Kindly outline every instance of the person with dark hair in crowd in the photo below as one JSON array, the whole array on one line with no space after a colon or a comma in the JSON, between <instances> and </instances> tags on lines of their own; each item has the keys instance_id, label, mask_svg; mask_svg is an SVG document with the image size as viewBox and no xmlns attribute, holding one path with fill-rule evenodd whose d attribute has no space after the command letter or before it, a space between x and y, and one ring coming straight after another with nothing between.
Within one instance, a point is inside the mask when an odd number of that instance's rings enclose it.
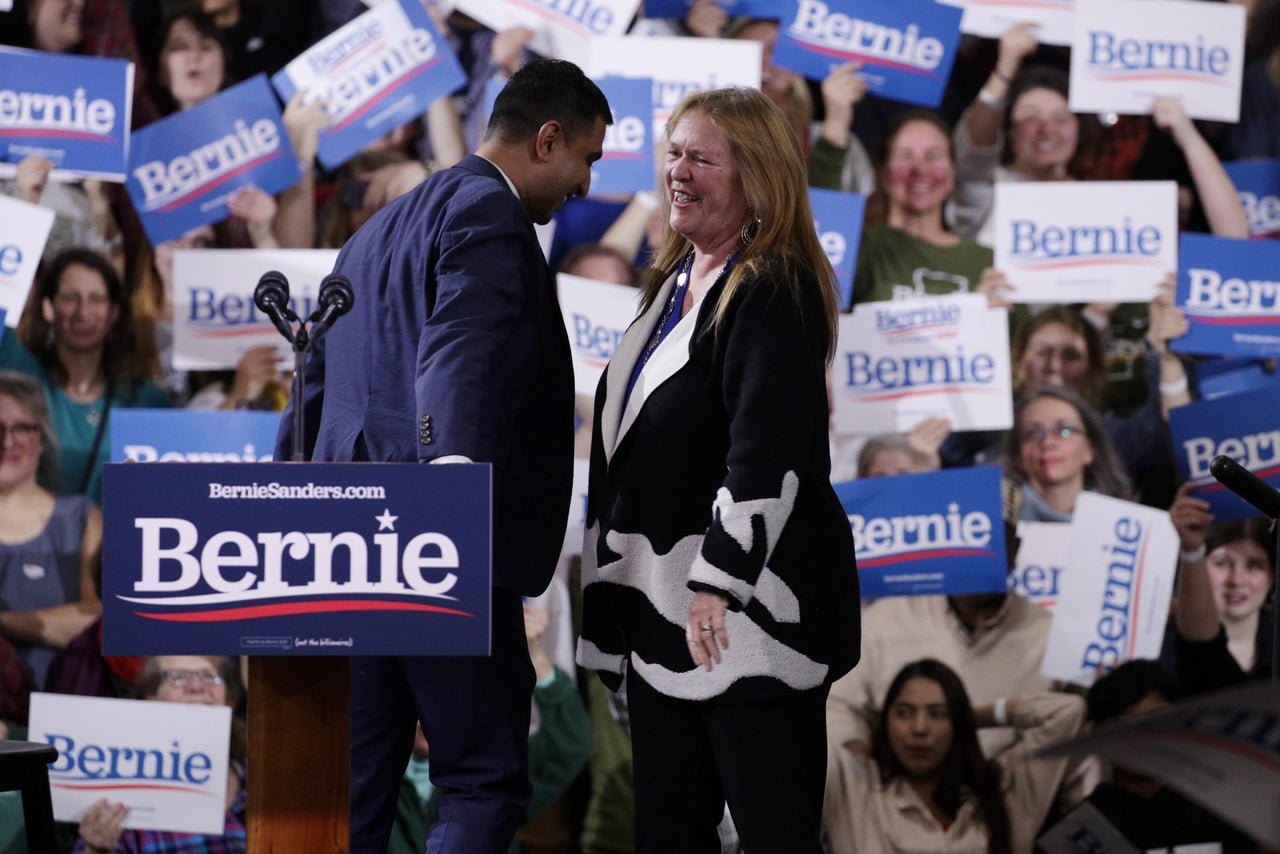
<instances>
[{"instance_id":1,"label":"person with dark hair in crowd","mask_svg":"<svg viewBox=\"0 0 1280 854\"><path fill-rule=\"evenodd\" d=\"M1181 550L1175 614L1160 659L1172 667L1188 693L1199 693L1236 684L1244 680L1270 678L1276 653L1274 637L1276 616L1270 606L1275 580L1275 539L1265 518L1257 517L1215 523L1207 502L1193 494L1194 482L1182 485L1169 512L1180 538Z\"/></svg>"},{"instance_id":2,"label":"person with dark hair in crowd","mask_svg":"<svg viewBox=\"0 0 1280 854\"><path fill-rule=\"evenodd\" d=\"M231 228L219 236L225 248L311 248L314 244L314 160L319 144L318 132L329 120L320 102L306 99L306 91L298 91L284 108L282 119L302 175L299 182L281 193L278 200L254 185L243 186L232 193L227 202ZM164 117L198 106L237 81L230 64L228 49L223 34L212 18L196 5L183 6L166 16L155 35L152 52L154 65L153 96ZM134 259L135 266L147 267L151 258Z\"/></svg>"},{"instance_id":3,"label":"person with dark hair in crowd","mask_svg":"<svg viewBox=\"0 0 1280 854\"><path fill-rule=\"evenodd\" d=\"M59 446L57 493L65 495L82 493L102 502L102 466L110 457L109 420L111 409L170 407L170 400L153 380L159 375L153 344L139 340L133 327L131 309L115 269L100 254L86 249L70 249L56 256L42 276L17 333L6 328L0 350L0 367L15 368L33 376L43 384Z\"/></svg>"},{"instance_id":4,"label":"person with dark hair in crowd","mask_svg":"<svg viewBox=\"0 0 1280 854\"><path fill-rule=\"evenodd\" d=\"M1076 393L1063 387L1043 386L1024 395L1015 407L1014 426L1007 436L1004 454L1005 477L1021 488L1023 499L1022 519L1030 521L1070 522L1079 494L1087 490L1122 499L1131 498L1131 485L1122 462L1115 450L1097 411Z\"/></svg>"},{"instance_id":5,"label":"person with dark hair in crowd","mask_svg":"<svg viewBox=\"0 0 1280 854\"><path fill-rule=\"evenodd\" d=\"M935 112L916 108L897 113L889 122L873 158L877 185L867 202L866 224L859 247L852 301L858 303L964 292L982 292L1001 304L1005 281L992 268L992 251L950 230L944 220L944 208L955 189L955 155L950 128Z\"/></svg>"},{"instance_id":6,"label":"person with dark hair in crowd","mask_svg":"<svg viewBox=\"0 0 1280 854\"><path fill-rule=\"evenodd\" d=\"M1084 703L1076 696L1063 693L1030 694L973 707L961 678L950 668L935 659L921 659L903 667L889 686L868 754L829 742L825 818L833 854L872 854L944 850L958 854L1009 854L1030 851L1034 836L1047 814L1068 767L1068 758L1035 759L1037 749L1075 734L1084 720ZM979 728L1008 725L1015 727L1020 736L1016 745L993 761L985 758L977 736Z\"/></svg>"},{"instance_id":7,"label":"person with dark hair in crowd","mask_svg":"<svg viewBox=\"0 0 1280 854\"><path fill-rule=\"evenodd\" d=\"M1151 360L1147 367L1153 391L1141 408L1122 416L1105 408L1102 396L1107 374L1100 334L1077 306L1051 305L1036 313L1018 331L1011 343L1014 398L1041 387L1065 388L1097 407L1106 431L1134 487L1135 494L1158 507L1166 503L1164 483L1166 471L1172 468L1173 453L1167 420L1169 410L1190 402L1186 371L1178 355L1169 349L1170 340L1184 333L1189 326L1183 311L1173 303L1173 283L1171 275L1150 305L1146 338ZM996 463L1006 431L975 431L948 435L939 450L946 467Z\"/></svg>"},{"instance_id":8,"label":"person with dark hair in crowd","mask_svg":"<svg viewBox=\"0 0 1280 854\"><path fill-rule=\"evenodd\" d=\"M1120 764L1112 764L1110 779L1099 784L1086 800L1114 829L1139 851L1191 850L1221 851L1225 854L1255 854L1260 848L1244 834L1157 779ZM1176 678L1155 661L1136 659L1125 662L1095 681L1086 695L1089 722L1096 726L1164 708L1183 696Z\"/></svg>"},{"instance_id":9,"label":"person with dark hair in crowd","mask_svg":"<svg viewBox=\"0 0 1280 854\"><path fill-rule=\"evenodd\" d=\"M527 654L521 595L536 595L546 587L558 562L571 489L573 381L569 345L550 276L532 224L546 223L569 196L585 196L612 112L601 91L572 63L548 60L529 63L512 77L497 98L484 142L475 153L384 207L345 244L334 269L351 279L356 295L351 313L314 344L307 367L306 399L291 401L282 422L275 457L285 459L298 447L308 459L441 462L485 461L493 464L494 524L491 655L487 657L361 657L352 662L351 852L385 852L398 790L418 719L431 748L431 781L441 790L439 820L430 831L429 851L505 852L529 800L528 735L534 674ZM293 435L293 406L306 407L307 435Z\"/></svg>"}]
</instances>

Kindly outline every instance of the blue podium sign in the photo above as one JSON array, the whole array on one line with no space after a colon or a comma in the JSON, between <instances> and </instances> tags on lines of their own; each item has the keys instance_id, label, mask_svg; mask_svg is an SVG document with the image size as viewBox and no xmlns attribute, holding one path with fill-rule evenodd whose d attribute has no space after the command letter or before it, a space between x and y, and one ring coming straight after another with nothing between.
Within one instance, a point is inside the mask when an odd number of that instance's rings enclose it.
<instances>
[{"instance_id":1,"label":"blue podium sign","mask_svg":"<svg viewBox=\"0 0 1280 854\"><path fill-rule=\"evenodd\" d=\"M361 655L484 655L489 653L491 564L491 470L489 464L447 465L348 463L190 463L182 464L107 464L104 475L103 652L109 655L178 654Z\"/></svg>"}]
</instances>

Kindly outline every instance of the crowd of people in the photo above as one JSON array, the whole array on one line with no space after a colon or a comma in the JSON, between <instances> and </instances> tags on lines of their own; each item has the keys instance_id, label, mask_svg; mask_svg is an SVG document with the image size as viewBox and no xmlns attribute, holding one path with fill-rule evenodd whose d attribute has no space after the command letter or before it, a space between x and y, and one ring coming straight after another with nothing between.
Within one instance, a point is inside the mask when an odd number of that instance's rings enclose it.
<instances>
[{"instance_id":1,"label":"crowd of people","mask_svg":"<svg viewBox=\"0 0 1280 854\"><path fill-rule=\"evenodd\" d=\"M20 737L32 690L227 705L243 714L242 662L214 657L113 658L101 655L102 469L110 454L111 412L121 408L310 409L309 436L281 435L319 460L493 461L496 486L492 664L359 657L353 669L352 851L507 850L612 852L1033 852L1036 839L1087 801L1139 850L1216 843L1228 852L1265 849L1153 777L1088 759L1036 759L1039 747L1094 726L1272 672L1275 541L1260 518L1222 523L1177 475L1169 412L1200 398L1199 377L1212 361L1173 352L1189 321L1175 303L1172 269L1149 304L1023 305L1014 279L994 266L993 199L1001 181L1176 180L1180 229L1247 240L1251 228L1222 161L1280 156L1280 1L1248 1L1247 70L1239 123L1194 122L1176 97L1155 98L1148 116L1077 115L1068 107L1068 49L1038 43L1035 26L1016 24L996 40L964 36L941 106L930 111L871 95L855 61L812 81L773 62L779 20L733 17L712 0L691 0L685 19L634 21L631 34L755 40L761 44L761 88L695 92L673 110L655 152L656 191L589 198L590 172L611 116L602 94L574 67L539 60L524 26L496 32L434 0L422 0L469 76L466 85L330 172L316 163L324 106L298 94L282 110L302 178L277 196L248 185L231 196L228 219L152 246L120 185L54 179L48 159L25 157L0 192L55 211L54 226L25 309L0 342L0 725ZM1167 509L1181 540L1176 590L1160 661L1132 661L1101 675L1087 693L1040 674L1053 614L1015 592L859 600L852 536L832 482L976 465L1001 467L1011 562L1022 522L1068 523L1086 491ZM0 15L0 43L39 51L125 58L137 63L134 128L193 107L251 74L274 71L367 8L357 0L17 0ZM961 431L930 417L905 434L851 437L831 433L827 374L840 312L869 302L974 291L1009 311L1014 423L1008 431ZM248 348L234 370L207 374L174 369L174 252L218 248L341 248L337 270L390 302L363 302L312 355L306 401L288 401L290 376L271 347ZM595 400L571 394L568 354L549 269L637 289L638 318L618 343ZM225 834L216 837L126 829L127 804L100 801L62 835L77 852L244 850L245 746L234 729ZM834 273L813 230L808 186L868 196L849 307L839 305ZM569 482L572 455L591 462L582 556L556 565ZM408 297L395 269L432 269L430 289ZM493 80L509 83L489 117L483 92Z\"/></svg>"}]
</instances>

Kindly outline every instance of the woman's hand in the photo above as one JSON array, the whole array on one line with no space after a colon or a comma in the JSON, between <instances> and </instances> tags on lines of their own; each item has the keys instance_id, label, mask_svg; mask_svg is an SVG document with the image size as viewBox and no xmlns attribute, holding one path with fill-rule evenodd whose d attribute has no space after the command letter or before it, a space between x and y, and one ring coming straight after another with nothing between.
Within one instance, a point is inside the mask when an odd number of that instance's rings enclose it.
<instances>
[{"instance_id":1,"label":"woman's hand","mask_svg":"<svg viewBox=\"0 0 1280 854\"><path fill-rule=\"evenodd\" d=\"M1179 487L1174 501L1169 510L1170 517L1178 533L1182 550L1186 552L1194 552L1204 545L1208 528L1213 522L1214 518L1209 509L1209 502L1191 495L1195 487L1194 481L1188 481Z\"/></svg>"},{"instance_id":2,"label":"woman's hand","mask_svg":"<svg viewBox=\"0 0 1280 854\"><path fill-rule=\"evenodd\" d=\"M271 229L279 207L273 196L255 186L249 185L236 190L228 201L228 210L231 215L245 221L251 241L255 248L279 248Z\"/></svg>"},{"instance_id":3,"label":"woman's hand","mask_svg":"<svg viewBox=\"0 0 1280 854\"><path fill-rule=\"evenodd\" d=\"M1012 309L1013 305L1007 294L1017 289L1007 278L1004 273L992 267L983 269L979 282L973 292L987 295L989 307L997 308Z\"/></svg>"},{"instance_id":4,"label":"woman's hand","mask_svg":"<svg viewBox=\"0 0 1280 854\"><path fill-rule=\"evenodd\" d=\"M1184 310L1175 304L1176 273L1169 273L1160 285L1158 294L1149 305L1150 322L1147 334L1147 340L1157 354L1164 355L1169 353L1169 341L1184 335L1189 331L1190 325Z\"/></svg>"},{"instance_id":5,"label":"woman's hand","mask_svg":"<svg viewBox=\"0 0 1280 854\"><path fill-rule=\"evenodd\" d=\"M854 61L842 64L833 69L821 83L821 92L824 104L823 134L829 142L841 148L847 147L856 105L864 99L868 90L868 83L858 73L863 67L862 63Z\"/></svg>"},{"instance_id":6,"label":"woman's hand","mask_svg":"<svg viewBox=\"0 0 1280 854\"><path fill-rule=\"evenodd\" d=\"M491 43L491 59L505 77L509 78L519 70L524 60L524 48L534 37L534 32L527 27L515 26L499 31Z\"/></svg>"},{"instance_id":7,"label":"woman's hand","mask_svg":"<svg viewBox=\"0 0 1280 854\"><path fill-rule=\"evenodd\" d=\"M714 665L722 661L721 651L730 648L724 619L729 605L724 596L700 590L695 595L690 606L686 632L687 641L694 663L711 671Z\"/></svg>"},{"instance_id":8,"label":"woman's hand","mask_svg":"<svg viewBox=\"0 0 1280 854\"><path fill-rule=\"evenodd\" d=\"M15 177L19 199L32 204L38 204L42 195L53 167L53 163L48 159L35 155L31 155L22 159L16 168Z\"/></svg>"},{"instance_id":9,"label":"woman's hand","mask_svg":"<svg viewBox=\"0 0 1280 854\"><path fill-rule=\"evenodd\" d=\"M79 836L85 841L87 854L100 854L100 852L115 852L123 829L123 822L128 812L128 807L121 803L111 803L102 797L89 806L81 820L78 830Z\"/></svg>"},{"instance_id":10,"label":"woman's hand","mask_svg":"<svg viewBox=\"0 0 1280 854\"><path fill-rule=\"evenodd\" d=\"M321 99L306 100L307 90L298 90L293 96L283 111L282 118L299 164L311 165L318 151L318 139L320 130L329 124L330 118Z\"/></svg>"},{"instance_id":11,"label":"woman's hand","mask_svg":"<svg viewBox=\"0 0 1280 854\"><path fill-rule=\"evenodd\" d=\"M1172 96L1160 96L1154 99L1152 110L1152 120L1157 127L1169 133L1180 147L1184 147L1190 141L1197 137L1199 133L1180 100Z\"/></svg>"},{"instance_id":12,"label":"woman's hand","mask_svg":"<svg viewBox=\"0 0 1280 854\"><path fill-rule=\"evenodd\" d=\"M362 209L370 216L392 201L407 193L426 180L430 172L424 164L416 160L411 160L383 167L370 175L364 197Z\"/></svg>"},{"instance_id":13,"label":"woman's hand","mask_svg":"<svg viewBox=\"0 0 1280 854\"><path fill-rule=\"evenodd\" d=\"M267 385L278 378L280 374L280 357L273 345L259 345L246 351L239 362L231 385L221 408L234 409L242 402L255 400L262 395Z\"/></svg>"},{"instance_id":14,"label":"woman's hand","mask_svg":"<svg viewBox=\"0 0 1280 854\"><path fill-rule=\"evenodd\" d=\"M907 434L906 440L909 447L929 462L929 471L941 468L940 447L951 431L951 422L946 418L934 416L923 419Z\"/></svg>"},{"instance_id":15,"label":"woman's hand","mask_svg":"<svg viewBox=\"0 0 1280 854\"><path fill-rule=\"evenodd\" d=\"M1012 82L1027 56L1035 52L1039 45L1038 41L1032 31L1039 25L1031 22L1020 22L1010 27L1000 38L995 73L1001 76L1006 85Z\"/></svg>"}]
</instances>

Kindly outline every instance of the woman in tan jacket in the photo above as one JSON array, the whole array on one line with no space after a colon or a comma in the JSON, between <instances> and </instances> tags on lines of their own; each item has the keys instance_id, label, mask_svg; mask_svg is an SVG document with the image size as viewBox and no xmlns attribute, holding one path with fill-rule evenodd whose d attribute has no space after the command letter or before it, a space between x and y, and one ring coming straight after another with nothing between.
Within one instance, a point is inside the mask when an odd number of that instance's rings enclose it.
<instances>
[{"instance_id":1,"label":"woman in tan jacket","mask_svg":"<svg viewBox=\"0 0 1280 854\"><path fill-rule=\"evenodd\" d=\"M1021 854L1032 851L1034 838L1051 805L1066 768L1067 759L1032 759L1038 748L1076 732L1084 717L1084 701L1073 695L1054 693L1029 695L973 709L961 680L949 667L931 658L905 665L889 687L868 755L829 742L824 818L833 854L906 854L912 852L951 852L955 854ZM1012 725L1022 732L1017 744L994 761L984 758L975 735L979 726Z\"/></svg>"}]
</instances>

